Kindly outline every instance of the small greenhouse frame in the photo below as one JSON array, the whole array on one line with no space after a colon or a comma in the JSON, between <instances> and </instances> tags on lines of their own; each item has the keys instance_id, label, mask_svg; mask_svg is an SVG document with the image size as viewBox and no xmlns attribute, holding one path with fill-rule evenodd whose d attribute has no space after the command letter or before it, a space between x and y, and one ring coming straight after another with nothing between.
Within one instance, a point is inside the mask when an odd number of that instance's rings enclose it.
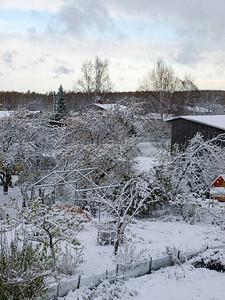
<instances>
[{"instance_id":1,"label":"small greenhouse frame","mask_svg":"<svg viewBox=\"0 0 225 300\"><path fill-rule=\"evenodd\" d=\"M115 188L119 186L117 183L111 184L111 180L109 175L106 172L99 168L88 168L84 169L79 169L58 171L54 171L44 177L32 185L30 189L31 191L31 200L37 196L50 198L52 204L55 203L55 200L60 198L58 195L60 187L64 187L72 193L73 205L80 205L83 201L89 202L94 201L99 202L99 197L107 198L112 193ZM99 182L103 182L105 181L107 185L100 185ZM90 199L87 198L90 194Z\"/></svg>"}]
</instances>

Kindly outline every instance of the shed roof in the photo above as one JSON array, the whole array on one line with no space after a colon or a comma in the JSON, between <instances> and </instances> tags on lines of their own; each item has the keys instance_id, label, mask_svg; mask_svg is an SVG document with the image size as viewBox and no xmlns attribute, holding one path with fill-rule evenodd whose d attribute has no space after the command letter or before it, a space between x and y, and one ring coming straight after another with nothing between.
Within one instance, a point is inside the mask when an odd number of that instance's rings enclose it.
<instances>
[{"instance_id":1,"label":"shed roof","mask_svg":"<svg viewBox=\"0 0 225 300\"><path fill-rule=\"evenodd\" d=\"M126 106L115 104L108 104L94 103L94 105L104 110L115 109L117 107L121 110L125 110L126 108Z\"/></svg>"},{"instance_id":2,"label":"shed roof","mask_svg":"<svg viewBox=\"0 0 225 300\"><path fill-rule=\"evenodd\" d=\"M225 130L225 115L189 115L187 116L181 116L167 119L167 120L164 121L172 121L178 119L183 119L194 122L199 123L206 125L224 130Z\"/></svg>"},{"instance_id":3,"label":"shed roof","mask_svg":"<svg viewBox=\"0 0 225 300\"><path fill-rule=\"evenodd\" d=\"M225 174L222 174L220 175L213 181L212 186L216 184L215 183L220 179L220 176L225 183Z\"/></svg>"},{"instance_id":4,"label":"shed roof","mask_svg":"<svg viewBox=\"0 0 225 300\"><path fill-rule=\"evenodd\" d=\"M211 195L215 197L225 196L225 188L223 187L215 187L210 190L210 195Z\"/></svg>"}]
</instances>

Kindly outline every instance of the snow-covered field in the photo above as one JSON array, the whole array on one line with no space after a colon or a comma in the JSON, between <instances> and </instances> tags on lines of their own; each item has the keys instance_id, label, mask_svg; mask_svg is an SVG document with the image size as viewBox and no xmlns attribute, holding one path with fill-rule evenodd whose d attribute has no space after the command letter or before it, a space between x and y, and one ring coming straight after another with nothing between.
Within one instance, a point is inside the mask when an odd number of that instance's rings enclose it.
<instances>
[{"instance_id":1,"label":"snow-covered field","mask_svg":"<svg viewBox=\"0 0 225 300\"><path fill-rule=\"evenodd\" d=\"M156 147L154 147L151 143L147 142L142 142L137 146L139 146L140 154L136 159L137 164L136 168L138 173L149 171L149 170L156 162L156 161L153 155L156 151Z\"/></svg>"},{"instance_id":2,"label":"snow-covered field","mask_svg":"<svg viewBox=\"0 0 225 300\"><path fill-rule=\"evenodd\" d=\"M131 279L125 283L125 287L129 290L134 290L138 293L134 297L130 297L129 294L123 296L123 300L133 299L140 300L147 300L151 299L168 300L224 300L225 298L225 285L224 287L225 274L202 268L197 269L190 265L186 264L187 265L168 267L158 271L153 274L134 279Z\"/></svg>"},{"instance_id":3,"label":"snow-covered field","mask_svg":"<svg viewBox=\"0 0 225 300\"><path fill-rule=\"evenodd\" d=\"M194 300L198 299L207 300L225 300L225 274L204 268L195 268L188 262L180 266L176 265L162 269L151 274L136 278L129 279L125 283L121 283L110 285L106 282L101 283L97 288L88 289L88 287L83 287L78 290L69 292L66 296L59 299L71 300L92 299L99 300L104 299L143 300ZM166 255L166 246L171 249L175 248L183 252L194 251L198 251L206 246L222 248L225 247L225 232L218 226L210 224L196 223L192 225L183 221L179 221L172 218L170 220L162 215L160 219L136 219L128 226L126 234L126 241L120 248L125 255L129 255L132 262L138 262L149 261L150 257L155 259ZM84 230L79 233L78 237L81 243L84 247L83 256L83 263L79 266L74 278L80 273L83 278L103 273L107 270L115 270L116 266L115 258L113 254L113 246L100 246L97 242L97 228L98 220L93 219L92 221L84 225ZM137 159L139 171L147 171L155 162L152 158L152 153L156 150L148 143L140 143L141 154ZM9 190L9 195L5 196L1 195L1 200L5 197L12 197L21 198L20 191L16 188Z\"/></svg>"},{"instance_id":4,"label":"snow-covered field","mask_svg":"<svg viewBox=\"0 0 225 300\"><path fill-rule=\"evenodd\" d=\"M164 268L151 274L136 278L130 279L121 286L117 287L114 285L110 288L98 287L93 298L85 298L85 295L91 292L86 288L82 288L73 292L71 291L65 298L66 300L79 299L117 299L117 296L124 300L132 299L139 300L159 299L160 300L193 300L197 299L212 300L225 300L225 274L212 270L201 268L196 269L188 262L183 265ZM154 259L166 255L166 247L176 248L182 251L198 251L204 246L224 248L225 244L225 237L224 232L218 226L212 225L206 225L198 223L194 225L182 222L171 222L144 220L146 221L135 220L129 227L127 234L128 243L133 246L132 253L134 261L140 261L149 260L150 255ZM112 246L99 246L96 241L97 233L96 227L89 223L84 231L80 233L80 239L85 246L84 253L84 262L79 268L78 272L82 272L82 276L87 277L104 273L106 269L111 270L115 270L115 266ZM130 250L122 246L123 251ZM111 296L115 293L114 297Z\"/></svg>"},{"instance_id":5,"label":"snow-covered field","mask_svg":"<svg viewBox=\"0 0 225 300\"><path fill-rule=\"evenodd\" d=\"M75 291L70 291L66 297L61 299L70 300L75 299L79 300L84 299L115 299L119 298L125 300L135 299L136 300L194 300L198 299L207 300L225 300L225 274L220 272L203 268L196 268L189 262L180 266L176 265L171 267L167 267L148 275L137 278L130 279L123 284L112 285L110 286L106 281L99 285L96 289L84 287ZM132 261L142 261L161 257L166 254L166 247L175 248L184 252L193 251L199 251L203 246L223 248L225 245L225 235L223 230L219 226L208 224L197 223L193 225L182 221L169 221L163 217L159 220L134 220L129 226L126 234L127 242L121 248L122 252L132 255ZM115 265L112 246L99 246L97 243L97 230L93 223L88 223L84 231L80 233L80 240L84 246L84 261L78 270L84 277L103 273L106 269L111 270L115 269ZM137 159L139 171L147 171L155 162L152 158L152 153L156 150L148 143L140 143L141 154Z\"/></svg>"},{"instance_id":6,"label":"snow-covered field","mask_svg":"<svg viewBox=\"0 0 225 300\"><path fill-rule=\"evenodd\" d=\"M148 261L150 256L154 259L166 255L166 247L174 248L174 247L183 252L198 251L205 246L213 247L218 246L225 245L225 237L224 232L219 227L211 225L206 225L198 223L193 225L183 222L171 222L144 220L135 220L129 227L126 234L126 244L120 247L122 251L131 251L132 253L134 262ZM116 266L114 262L113 246L101 246L97 244L97 227L92 223L87 223L85 227L84 231L80 232L78 237L84 247L84 262L80 266L78 271L85 277L96 275L103 273L107 270L114 270Z\"/></svg>"},{"instance_id":7,"label":"snow-covered field","mask_svg":"<svg viewBox=\"0 0 225 300\"><path fill-rule=\"evenodd\" d=\"M202 268L197 269L187 263L186 265L169 267L162 269L149 275L147 275L137 278L130 279L121 285L119 284L110 286L104 282L95 290L91 290L86 288L82 288L73 292L71 290L65 298L67 300L78 300L91 299L100 300L104 299L111 300L115 299L130 300L151 300L149 299L159 300L224 300L225 290L224 282L225 278L224 273L220 273L215 271Z\"/></svg>"}]
</instances>

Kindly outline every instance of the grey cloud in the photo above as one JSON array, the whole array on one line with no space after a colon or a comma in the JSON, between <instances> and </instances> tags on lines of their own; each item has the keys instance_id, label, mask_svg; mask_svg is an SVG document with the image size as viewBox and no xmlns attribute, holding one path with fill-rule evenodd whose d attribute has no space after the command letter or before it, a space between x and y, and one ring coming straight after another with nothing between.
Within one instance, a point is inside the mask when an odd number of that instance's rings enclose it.
<instances>
[{"instance_id":1,"label":"grey cloud","mask_svg":"<svg viewBox=\"0 0 225 300\"><path fill-rule=\"evenodd\" d=\"M68 75L69 74L74 72L74 71L64 66L60 66L56 68L55 67L54 72L57 73L59 75L64 74Z\"/></svg>"},{"instance_id":2,"label":"grey cloud","mask_svg":"<svg viewBox=\"0 0 225 300\"><path fill-rule=\"evenodd\" d=\"M180 48L180 49L179 53L175 56L173 57L176 62L183 64L190 65L194 66L195 65L201 60L203 60L203 58L198 50L198 49L195 48L194 45L190 45L188 42L187 44Z\"/></svg>"},{"instance_id":3,"label":"grey cloud","mask_svg":"<svg viewBox=\"0 0 225 300\"><path fill-rule=\"evenodd\" d=\"M225 20L224 16L225 8L225 1L223 0L172 0L168 1L162 0L141 0L137 1L133 0L112 0L107 3L107 9L112 10L116 13L125 17L129 16L133 18L140 19L144 18L150 21L158 21L167 23L175 29L175 34L177 38L177 44L179 48L179 51L175 60L188 64L192 64L202 58L204 52L212 52L225 47Z\"/></svg>"},{"instance_id":4,"label":"grey cloud","mask_svg":"<svg viewBox=\"0 0 225 300\"><path fill-rule=\"evenodd\" d=\"M56 20L62 22L66 28L70 33L75 34L80 34L84 33L88 29L96 28L102 31L107 30L108 26L112 25L112 21L108 13L106 8L97 0L73 0L69 1L65 1L62 6L60 11L56 17Z\"/></svg>"},{"instance_id":5,"label":"grey cloud","mask_svg":"<svg viewBox=\"0 0 225 300\"><path fill-rule=\"evenodd\" d=\"M55 24L53 29L57 28L57 24L63 24L66 31L76 35L81 35L91 29L97 29L103 32L107 30L116 33L117 37L121 39L126 37L124 28L116 28L117 21L113 22L113 17L125 19L125 24L127 19L141 20L145 20L147 25L150 22L161 22L168 25L174 29L174 33L178 50L174 55L173 59L178 62L191 65L197 63L199 60L204 59L204 53L209 52L214 53L219 49L225 52L225 20L224 16L225 8L225 0L172 0L168 1L162 0L107 0L64 0L64 3L55 19ZM141 38L142 30L150 30L149 28L138 28Z\"/></svg>"},{"instance_id":6,"label":"grey cloud","mask_svg":"<svg viewBox=\"0 0 225 300\"><path fill-rule=\"evenodd\" d=\"M33 64L36 65L42 64L46 62L46 61L49 56L49 54L45 54L41 56L40 57L39 59L34 61Z\"/></svg>"},{"instance_id":7,"label":"grey cloud","mask_svg":"<svg viewBox=\"0 0 225 300\"><path fill-rule=\"evenodd\" d=\"M10 52L5 52L2 56L3 61L7 64L10 65L12 64L12 60L16 53L17 52L14 51Z\"/></svg>"},{"instance_id":8,"label":"grey cloud","mask_svg":"<svg viewBox=\"0 0 225 300\"><path fill-rule=\"evenodd\" d=\"M37 34L38 33L35 27L29 27L27 30L28 34L32 36Z\"/></svg>"}]
</instances>

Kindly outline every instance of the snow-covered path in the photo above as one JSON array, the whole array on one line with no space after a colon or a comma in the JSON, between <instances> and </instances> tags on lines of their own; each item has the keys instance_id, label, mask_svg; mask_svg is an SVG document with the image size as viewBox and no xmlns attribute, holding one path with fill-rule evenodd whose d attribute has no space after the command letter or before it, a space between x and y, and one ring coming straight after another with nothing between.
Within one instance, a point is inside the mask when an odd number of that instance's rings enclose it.
<instances>
[{"instance_id":1,"label":"snow-covered path","mask_svg":"<svg viewBox=\"0 0 225 300\"><path fill-rule=\"evenodd\" d=\"M169 267L158 271L150 275L146 275L142 277L128 280L123 287L131 291L133 290L137 293L133 298L128 294L123 296L123 300L147 300L151 299L160 300L225 300L225 273L222 273L202 268L196 269L190 265L179 266Z\"/></svg>"},{"instance_id":2,"label":"snow-covered path","mask_svg":"<svg viewBox=\"0 0 225 300\"><path fill-rule=\"evenodd\" d=\"M174 248L174 247L183 252L193 251L197 251L206 246L213 247L223 245L225 241L225 236L223 231L218 226L202 224L198 223L194 225L191 225L185 222L164 222L159 220L155 221L147 220L135 220L131 225L130 223L126 236L128 242L121 246L121 251L126 251L128 247L132 247L133 259L140 262L147 259L148 261L150 256L154 259L164 256L166 252L166 247ZM84 263L80 265L79 272L84 276L90 276L103 273L107 270L114 270L115 266L113 252L113 246L101 246L97 244L97 228L90 223L86 225L85 230L79 233L79 239L84 247Z\"/></svg>"}]
</instances>

